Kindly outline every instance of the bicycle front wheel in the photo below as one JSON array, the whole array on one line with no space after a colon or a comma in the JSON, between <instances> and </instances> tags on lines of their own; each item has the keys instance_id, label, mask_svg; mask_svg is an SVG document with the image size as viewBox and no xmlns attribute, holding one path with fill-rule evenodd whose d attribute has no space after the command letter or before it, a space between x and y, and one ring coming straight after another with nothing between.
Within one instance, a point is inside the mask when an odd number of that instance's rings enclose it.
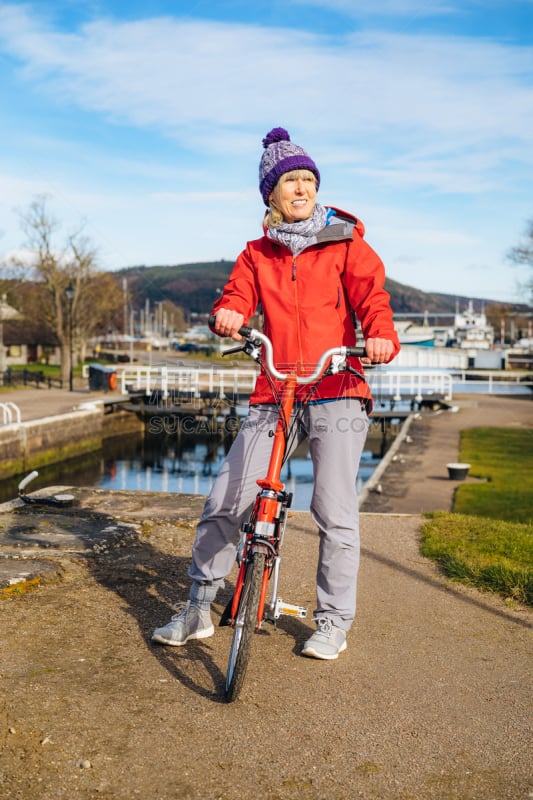
<instances>
[{"instance_id":1,"label":"bicycle front wheel","mask_svg":"<svg viewBox=\"0 0 533 800\"><path fill-rule=\"evenodd\" d=\"M243 587L236 616L227 672L225 690L225 697L228 702L234 701L238 696L242 687L249 659L252 637L257 625L257 618L264 573L265 569L265 553L255 553L247 568Z\"/></svg>"}]
</instances>

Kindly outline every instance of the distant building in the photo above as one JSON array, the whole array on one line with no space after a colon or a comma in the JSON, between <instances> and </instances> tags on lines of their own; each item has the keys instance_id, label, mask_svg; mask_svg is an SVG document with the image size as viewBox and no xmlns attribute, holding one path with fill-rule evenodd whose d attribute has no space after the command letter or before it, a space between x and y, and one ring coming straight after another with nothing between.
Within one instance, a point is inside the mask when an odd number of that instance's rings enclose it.
<instances>
[{"instance_id":1,"label":"distant building","mask_svg":"<svg viewBox=\"0 0 533 800\"><path fill-rule=\"evenodd\" d=\"M13 320L2 324L2 332L4 355L4 364L1 372L10 366L24 365L35 363L44 363L54 365L61 365L61 353L58 340L50 330L43 327L36 328L21 320Z\"/></svg>"},{"instance_id":2,"label":"distant building","mask_svg":"<svg viewBox=\"0 0 533 800\"><path fill-rule=\"evenodd\" d=\"M473 302L469 301L467 308L462 312L456 311L454 322L454 329L455 345L463 349L486 350L492 349L494 342L494 328L488 322L484 311L479 312L475 312L473 306Z\"/></svg>"}]
</instances>

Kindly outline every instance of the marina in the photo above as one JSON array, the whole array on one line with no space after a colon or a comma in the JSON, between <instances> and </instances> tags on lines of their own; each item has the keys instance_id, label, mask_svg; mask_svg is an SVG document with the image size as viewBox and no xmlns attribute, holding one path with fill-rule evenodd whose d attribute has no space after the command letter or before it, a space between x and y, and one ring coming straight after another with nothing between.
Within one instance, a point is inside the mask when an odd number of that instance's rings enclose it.
<instances>
[{"instance_id":1,"label":"marina","mask_svg":"<svg viewBox=\"0 0 533 800\"><path fill-rule=\"evenodd\" d=\"M222 366L206 359L184 358L161 340L161 349L150 350L148 362L138 350L140 363L136 363L133 347L128 356L117 347L110 364L87 364L82 375L94 400L84 406L94 410L101 406L106 419L129 416L144 434L114 437L104 441L102 449L42 467L42 481L49 483L69 483L109 489L206 495L244 416L259 371L247 360L234 357ZM409 415L424 410L453 409L456 395L469 394L533 397L533 372L531 368L531 338L521 340L511 347L501 347L494 343L494 333L483 312L475 312L470 302L464 312L455 314L450 328L442 325L442 314L432 326L426 313L421 325L410 319L396 322L403 348L392 364L365 368L375 403L367 445L358 476L359 490L369 481ZM312 491L312 467L305 445L298 448L285 466L282 478L294 496L294 509L308 509ZM15 402L0 402L0 422L4 430L22 428L25 420ZM11 483L6 480L4 501L14 492Z\"/></svg>"},{"instance_id":2,"label":"marina","mask_svg":"<svg viewBox=\"0 0 533 800\"><path fill-rule=\"evenodd\" d=\"M144 418L149 432L164 435L151 444L145 437L143 453L105 460L98 488L109 489L207 494L241 420L246 413L248 399L259 371L252 367L174 366L168 358L165 363L146 365L123 364L116 372L122 395L130 398L126 408ZM359 492L370 479L408 414L423 408L452 408L454 394L477 392L488 394L519 395L532 394L533 374L520 371L471 369L476 360L470 348L435 346L438 334L428 326L404 325L404 337L412 334L414 346L405 346L394 365L366 369L375 402L375 407L367 447L363 455L358 476ZM311 463L305 445L298 449L284 467L282 478L294 496L293 505L294 510L309 509L313 484ZM499 352L491 362L502 366L505 358ZM464 317L455 316L456 326L464 321Z\"/></svg>"}]
</instances>

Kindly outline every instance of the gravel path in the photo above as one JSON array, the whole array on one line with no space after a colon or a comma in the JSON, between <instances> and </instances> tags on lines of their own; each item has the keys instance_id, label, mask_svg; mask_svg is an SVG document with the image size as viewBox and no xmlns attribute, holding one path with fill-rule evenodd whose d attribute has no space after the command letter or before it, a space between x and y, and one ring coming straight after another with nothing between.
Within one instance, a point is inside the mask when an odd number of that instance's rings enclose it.
<instances>
[{"instance_id":1,"label":"gravel path","mask_svg":"<svg viewBox=\"0 0 533 800\"><path fill-rule=\"evenodd\" d=\"M81 490L72 510L7 510L1 515L0 544L3 554L50 559L55 566L49 582L32 592L0 602L1 758L2 797L6 800L48 800L52 797L163 800L311 800L394 799L401 800L521 800L531 797L531 611L447 582L418 551L419 515L363 514L359 609L346 652L334 663L301 658L298 651L311 630L311 620L288 620L256 637L246 682L239 702L224 704L222 690L230 637L229 629L216 629L215 637L180 648L154 647L148 639L153 628L168 619L173 601L184 599L190 547L202 500L192 497ZM285 599L313 608L317 538L308 513L293 513L287 535L281 590ZM220 614L226 599L220 596L215 615Z\"/></svg>"}]
</instances>

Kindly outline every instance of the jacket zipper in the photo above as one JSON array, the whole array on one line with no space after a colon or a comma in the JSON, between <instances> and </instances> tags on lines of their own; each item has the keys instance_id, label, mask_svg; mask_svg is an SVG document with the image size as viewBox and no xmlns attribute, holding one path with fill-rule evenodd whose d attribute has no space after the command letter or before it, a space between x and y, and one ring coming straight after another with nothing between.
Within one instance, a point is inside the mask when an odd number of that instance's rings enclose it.
<instances>
[{"instance_id":1,"label":"jacket zipper","mask_svg":"<svg viewBox=\"0 0 533 800\"><path fill-rule=\"evenodd\" d=\"M296 366L298 371L298 367L303 364L303 355L301 335L300 314L299 304L298 287L296 280L296 257L293 256L292 269L292 280L294 283L294 294L296 310L297 331L298 349L298 362Z\"/></svg>"}]
</instances>

